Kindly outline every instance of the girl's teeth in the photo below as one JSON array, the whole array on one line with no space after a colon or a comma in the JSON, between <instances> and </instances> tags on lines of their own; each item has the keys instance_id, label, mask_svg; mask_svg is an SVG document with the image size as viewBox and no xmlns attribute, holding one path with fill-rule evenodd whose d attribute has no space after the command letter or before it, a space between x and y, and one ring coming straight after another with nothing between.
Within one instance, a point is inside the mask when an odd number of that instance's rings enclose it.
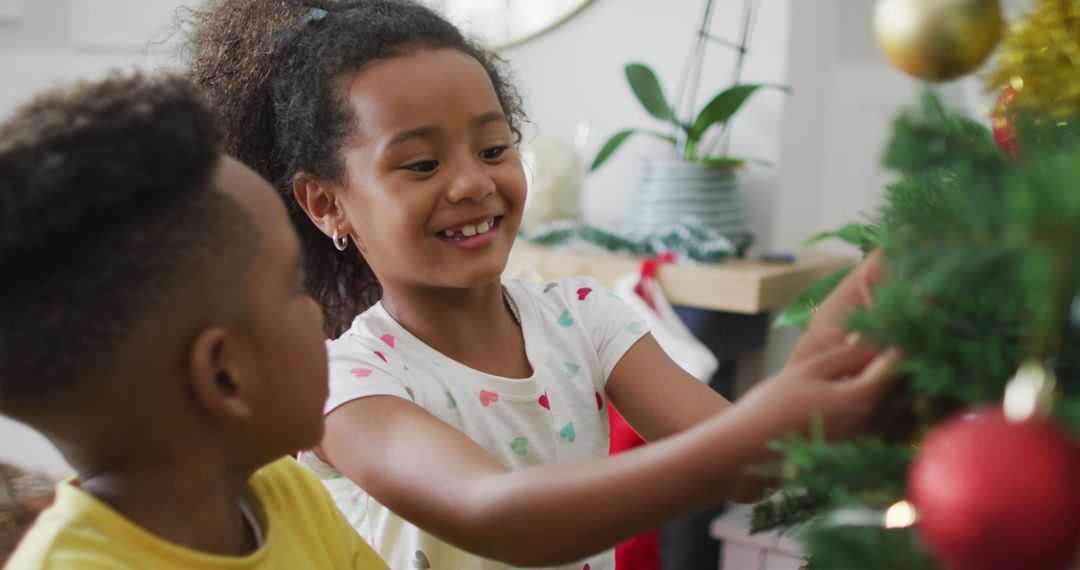
<instances>
[{"instance_id":1,"label":"girl's teeth","mask_svg":"<svg viewBox=\"0 0 1080 570\"><path fill-rule=\"evenodd\" d=\"M463 237L472 237L477 235L486 233L494 228L494 219L490 220L491 221L486 220L475 225L467 225L463 226L458 230L444 230L443 235L448 238Z\"/></svg>"}]
</instances>

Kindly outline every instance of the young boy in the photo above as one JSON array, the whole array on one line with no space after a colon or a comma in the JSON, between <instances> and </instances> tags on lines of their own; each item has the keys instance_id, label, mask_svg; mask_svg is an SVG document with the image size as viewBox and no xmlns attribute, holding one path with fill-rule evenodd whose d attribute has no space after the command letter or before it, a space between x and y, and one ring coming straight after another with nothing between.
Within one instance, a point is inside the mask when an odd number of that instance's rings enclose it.
<instances>
[{"instance_id":1,"label":"young boy","mask_svg":"<svg viewBox=\"0 0 1080 570\"><path fill-rule=\"evenodd\" d=\"M56 445L79 474L59 485L56 500L40 517L7 564L9 568L387 568L342 517L318 481L285 454L317 445L322 435L322 407L328 391L320 309L304 292L300 249L283 205L266 181L218 150L220 135L213 116L190 85L178 78L134 76L110 78L39 96L0 128L0 412L40 430Z\"/></svg>"}]
</instances>

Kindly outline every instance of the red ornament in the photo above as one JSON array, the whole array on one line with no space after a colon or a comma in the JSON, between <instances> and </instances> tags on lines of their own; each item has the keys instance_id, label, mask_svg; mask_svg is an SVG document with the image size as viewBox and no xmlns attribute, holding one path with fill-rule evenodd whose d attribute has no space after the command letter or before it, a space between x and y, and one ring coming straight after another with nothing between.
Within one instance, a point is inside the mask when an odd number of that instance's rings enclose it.
<instances>
[{"instance_id":1,"label":"red ornament","mask_svg":"<svg viewBox=\"0 0 1080 570\"><path fill-rule=\"evenodd\" d=\"M1016 137L1014 121L1015 121L1015 114L1012 106L1018 96L1017 92L1012 86L1007 84L1000 94L991 117L991 125L994 138L999 148L1007 155L1014 158L1017 156L1019 149Z\"/></svg>"},{"instance_id":2,"label":"red ornament","mask_svg":"<svg viewBox=\"0 0 1080 570\"><path fill-rule=\"evenodd\" d=\"M1077 442L1050 423L1034 420L1018 423L1009 422L998 409L986 409L952 419L927 436L908 474L907 492L919 515L918 529L930 550L950 570L1065 570L1074 562L1080 540L1080 447Z\"/></svg>"}]
</instances>

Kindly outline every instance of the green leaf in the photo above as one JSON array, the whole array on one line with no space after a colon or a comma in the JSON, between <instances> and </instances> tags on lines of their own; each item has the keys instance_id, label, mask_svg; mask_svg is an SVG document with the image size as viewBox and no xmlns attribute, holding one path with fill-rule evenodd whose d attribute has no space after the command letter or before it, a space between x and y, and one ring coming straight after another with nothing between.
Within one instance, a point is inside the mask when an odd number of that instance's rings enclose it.
<instances>
[{"instance_id":1,"label":"green leaf","mask_svg":"<svg viewBox=\"0 0 1080 570\"><path fill-rule=\"evenodd\" d=\"M625 67L625 73L630 86L633 92L649 114L661 120L679 124L667 100L656 74L646 65L639 63L631 63Z\"/></svg>"},{"instance_id":2,"label":"green leaf","mask_svg":"<svg viewBox=\"0 0 1080 570\"><path fill-rule=\"evenodd\" d=\"M869 226L856 223L849 223L838 230L822 232L811 237L804 242L803 246L806 247L828 238L836 238L867 251L876 247L881 244L882 237L877 229L873 226Z\"/></svg>"},{"instance_id":3,"label":"green leaf","mask_svg":"<svg viewBox=\"0 0 1080 570\"><path fill-rule=\"evenodd\" d=\"M722 166L739 167L747 163L756 164L766 166L773 166L772 162L763 159L740 157L729 157L710 157L699 160L703 164Z\"/></svg>"},{"instance_id":4,"label":"green leaf","mask_svg":"<svg viewBox=\"0 0 1080 570\"><path fill-rule=\"evenodd\" d=\"M699 140L712 125L725 122L731 118L754 92L763 87L771 87L790 92L788 87L780 85L762 84L744 84L730 87L716 96L704 107L695 120L690 130L689 136L690 140Z\"/></svg>"},{"instance_id":5,"label":"green leaf","mask_svg":"<svg viewBox=\"0 0 1080 570\"><path fill-rule=\"evenodd\" d=\"M616 133L604 143L590 167L590 172L597 170L602 164L606 162L615 151L631 136L635 134L646 134L665 141L673 145L676 143L675 137L650 130L634 129L627 129Z\"/></svg>"},{"instance_id":6,"label":"green leaf","mask_svg":"<svg viewBox=\"0 0 1080 570\"><path fill-rule=\"evenodd\" d=\"M853 268L846 268L835 272L811 284L794 302L777 315L773 322L773 328L777 329L785 327L806 328L817 308L822 302Z\"/></svg>"},{"instance_id":7,"label":"green leaf","mask_svg":"<svg viewBox=\"0 0 1080 570\"><path fill-rule=\"evenodd\" d=\"M743 166L745 164L745 160L739 158L729 157L715 157L703 159L700 162L707 165L713 166L734 168Z\"/></svg>"}]
</instances>

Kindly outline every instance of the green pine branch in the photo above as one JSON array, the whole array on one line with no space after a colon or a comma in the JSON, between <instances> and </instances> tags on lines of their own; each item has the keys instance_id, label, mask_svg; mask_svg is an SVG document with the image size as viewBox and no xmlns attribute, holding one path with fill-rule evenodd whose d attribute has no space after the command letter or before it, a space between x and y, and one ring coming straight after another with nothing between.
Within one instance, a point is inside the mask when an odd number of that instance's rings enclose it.
<instances>
[{"instance_id":1,"label":"green pine branch","mask_svg":"<svg viewBox=\"0 0 1080 570\"><path fill-rule=\"evenodd\" d=\"M1020 153L1016 159L1003 155L984 126L947 110L930 91L920 107L897 119L884 162L900 176L888 189L884 205L871 225L849 225L829 236L849 240L869 235L885 249L885 281L875 289L875 305L853 314L848 327L883 345L896 346L904 352L899 391L882 412L872 436L855 442L831 443L791 439L776 443L785 456L780 494L755 508L754 530L797 531L812 555L809 568L815 570L936 568L909 529L889 530L875 526L837 526L833 522L836 509L882 509L904 497L905 474L923 436L944 419L961 410L1000 403L1006 384L1024 360L1039 359L1051 366L1058 379L1052 418L1080 436L1080 161L1080 145L1072 127L1080 121L1044 121L1023 114L1015 119ZM824 282L815 295L832 288Z\"/></svg>"}]
</instances>

